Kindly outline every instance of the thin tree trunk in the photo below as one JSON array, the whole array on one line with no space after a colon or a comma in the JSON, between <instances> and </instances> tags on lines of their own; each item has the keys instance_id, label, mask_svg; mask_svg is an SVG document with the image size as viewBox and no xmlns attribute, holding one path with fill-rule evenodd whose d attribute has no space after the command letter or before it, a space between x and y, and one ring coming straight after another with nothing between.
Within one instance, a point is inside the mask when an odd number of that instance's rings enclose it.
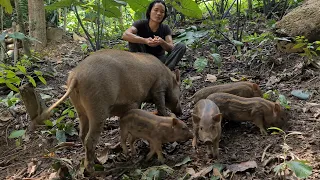
<instances>
[{"instance_id":1,"label":"thin tree trunk","mask_svg":"<svg viewBox=\"0 0 320 180\"><path fill-rule=\"evenodd\" d=\"M0 43L1 43L0 49L1 47L0 56L0 62L4 62L4 59L5 55L4 57L5 49L5 41L1 41ZM1 25L0 24L1 32L3 32L3 23L4 25L3 21L4 17L3 19L3 13L4 15L3 11L3 7L0 7L0 17L1 15L0 19L1 17L0 21Z\"/></svg>"},{"instance_id":2,"label":"thin tree trunk","mask_svg":"<svg viewBox=\"0 0 320 180\"><path fill-rule=\"evenodd\" d=\"M13 37L14 51L14 63L15 65L18 59L18 45L17 47L18 43L17 45L18 40L14 38ZM13 33L17 31L16 24L17 26L16 22L12 22L12 25Z\"/></svg>"},{"instance_id":3,"label":"thin tree trunk","mask_svg":"<svg viewBox=\"0 0 320 180\"><path fill-rule=\"evenodd\" d=\"M64 22L63 29L66 33L67 19L67 10L68 10L65 6L64 11Z\"/></svg>"},{"instance_id":4,"label":"thin tree trunk","mask_svg":"<svg viewBox=\"0 0 320 180\"><path fill-rule=\"evenodd\" d=\"M20 11L20 7L18 1L19 0L15 0L15 7L17 15L17 20L20 27L21 32L26 35L26 33L25 26L23 22L23 18L21 13ZM25 54L29 57L31 56L30 47L30 43L28 39L26 38L25 37L22 41L22 43L23 49Z\"/></svg>"},{"instance_id":5,"label":"thin tree trunk","mask_svg":"<svg viewBox=\"0 0 320 180\"><path fill-rule=\"evenodd\" d=\"M44 1L42 0L29 0L29 9L30 7L29 12L33 11L32 12L31 15L31 19L28 20L32 23L29 24L32 26L31 30L32 32L31 33L35 39L39 40L34 42L35 46L35 50L39 50L43 49L46 45L47 44L46 29L46 24L44 6ZM30 15L29 13L29 17L30 19Z\"/></svg>"},{"instance_id":6,"label":"thin tree trunk","mask_svg":"<svg viewBox=\"0 0 320 180\"><path fill-rule=\"evenodd\" d=\"M252 15L253 11L251 10L253 9L252 4L252 0L247 0L248 2L248 13L249 19L252 19Z\"/></svg>"}]
</instances>

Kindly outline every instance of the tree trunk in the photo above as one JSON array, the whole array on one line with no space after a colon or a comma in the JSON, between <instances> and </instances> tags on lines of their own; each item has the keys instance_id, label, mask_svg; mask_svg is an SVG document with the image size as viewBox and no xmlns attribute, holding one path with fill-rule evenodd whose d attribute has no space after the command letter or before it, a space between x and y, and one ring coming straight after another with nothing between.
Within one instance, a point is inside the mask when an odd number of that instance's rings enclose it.
<instances>
[{"instance_id":1,"label":"tree trunk","mask_svg":"<svg viewBox=\"0 0 320 180\"><path fill-rule=\"evenodd\" d=\"M26 35L25 24L23 23L23 19L22 15L20 11L20 7L18 1L19 0L15 0L15 7L17 15L17 20L18 24L20 27L21 32ZM31 56L30 48L30 44L29 40L25 38L25 39L22 40L22 44L23 48L25 54L29 57Z\"/></svg>"},{"instance_id":2,"label":"tree trunk","mask_svg":"<svg viewBox=\"0 0 320 180\"><path fill-rule=\"evenodd\" d=\"M252 14L253 10L252 12L253 7L252 4L252 0L248 0L248 13L249 19L252 19Z\"/></svg>"},{"instance_id":3,"label":"tree trunk","mask_svg":"<svg viewBox=\"0 0 320 180\"><path fill-rule=\"evenodd\" d=\"M44 1L42 0L30 0L28 1L29 15L29 23L31 36L35 38L40 42L35 41L34 43L35 47L35 50L39 51L45 47L47 43L46 32L46 24L44 6Z\"/></svg>"},{"instance_id":4,"label":"tree trunk","mask_svg":"<svg viewBox=\"0 0 320 180\"><path fill-rule=\"evenodd\" d=\"M64 11L64 25L63 26L64 32L66 32L67 20L67 10L68 10L65 6Z\"/></svg>"},{"instance_id":5,"label":"tree trunk","mask_svg":"<svg viewBox=\"0 0 320 180\"><path fill-rule=\"evenodd\" d=\"M5 52L5 41L0 41L1 45L0 43L0 50L1 48L0 53L0 62L4 62ZM3 18L3 7L0 7L0 17L1 15L0 19L1 17L0 21L1 25L0 24L1 32L3 32L3 23L4 25Z\"/></svg>"}]
</instances>

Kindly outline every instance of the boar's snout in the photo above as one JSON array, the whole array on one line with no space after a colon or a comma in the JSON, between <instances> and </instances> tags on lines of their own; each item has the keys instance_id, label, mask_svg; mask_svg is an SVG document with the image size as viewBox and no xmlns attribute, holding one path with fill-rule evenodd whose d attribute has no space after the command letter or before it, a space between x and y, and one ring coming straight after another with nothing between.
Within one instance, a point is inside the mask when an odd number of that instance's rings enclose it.
<instances>
[{"instance_id":1,"label":"boar's snout","mask_svg":"<svg viewBox=\"0 0 320 180\"><path fill-rule=\"evenodd\" d=\"M181 115L182 115L182 109L180 103L177 103L177 106L173 109L170 110L174 113L174 114L178 116Z\"/></svg>"}]
</instances>

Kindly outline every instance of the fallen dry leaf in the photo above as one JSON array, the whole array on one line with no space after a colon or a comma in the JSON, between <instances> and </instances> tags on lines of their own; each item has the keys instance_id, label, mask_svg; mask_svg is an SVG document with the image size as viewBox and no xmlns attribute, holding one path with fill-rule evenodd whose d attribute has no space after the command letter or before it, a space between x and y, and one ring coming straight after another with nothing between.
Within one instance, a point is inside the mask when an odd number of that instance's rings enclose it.
<instances>
[{"instance_id":1,"label":"fallen dry leaf","mask_svg":"<svg viewBox=\"0 0 320 180\"><path fill-rule=\"evenodd\" d=\"M257 163L254 161L246 161L248 162L244 162L237 164L227 165L227 169L229 169L231 171L235 173L238 172L242 172L248 170L248 169L257 168Z\"/></svg>"},{"instance_id":2,"label":"fallen dry leaf","mask_svg":"<svg viewBox=\"0 0 320 180\"><path fill-rule=\"evenodd\" d=\"M0 120L4 122L11 120L13 120L14 119L10 112L6 110L2 112L1 113Z\"/></svg>"},{"instance_id":3,"label":"fallen dry leaf","mask_svg":"<svg viewBox=\"0 0 320 180\"><path fill-rule=\"evenodd\" d=\"M195 76L193 77L188 78L193 81L203 78L200 76Z\"/></svg>"},{"instance_id":4,"label":"fallen dry leaf","mask_svg":"<svg viewBox=\"0 0 320 180\"><path fill-rule=\"evenodd\" d=\"M109 148L105 148L101 153L101 155L97 158L101 164L105 164L108 159L109 152Z\"/></svg>"},{"instance_id":5,"label":"fallen dry leaf","mask_svg":"<svg viewBox=\"0 0 320 180\"><path fill-rule=\"evenodd\" d=\"M35 172L37 167L37 163L35 161L31 161L33 162L28 163L28 167L27 174L28 172L28 177L31 177Z\"/></svg>"},{"instance_id":6,"label":"fallen dry leaf","mask_svg":"<svg viewBox=\"0 0 320 180\"><path fill-rule=\"evenodd\" d=\"M186 168L186 172L191 175L193 176L195 174L195 170L192 168Z\"/></svg>"},{"instance_id":7,"label":"fallen dry leaf","mask_svg":"<svg viewBox=\"0 0 320 180\"><path fill-rule=\"evenodd\" d=\"M193 175L192 174L192 178L195 178L204 176L213 170L213 165L209 166L201 170Z\"/></svg>"},{"instance_id":8,"label":"fallen dry leaf","mask_svg":"<svg viewBox=\"0 0 320 180\"><path fill-rule=\"evenodd\" d=\"M233 77L230 77L230 79L234 82L236 82L241 81Z\"/></svg>"},{"instance_id":9,"label":"fallen dry leaf","mask_svg":"<svg viewBox=\"0 0 320 180\"><path fill-rule=\"evenodd\" d=\"M267 87L272 85L278 82L280 82L280 79L275 76L271 76L266 84Z\"/></svg>"},{"instance_id":10,"label":"fallen dry leaf","mask_svg":"<svg viewBox=\"0 0 320 180\"><path fill-rule=\"evenodd\" d=\"M206 80L204 81L215 82L217 81L217 77L216 76L211 74L207 74Z\"/></svg>"}]
</instances>

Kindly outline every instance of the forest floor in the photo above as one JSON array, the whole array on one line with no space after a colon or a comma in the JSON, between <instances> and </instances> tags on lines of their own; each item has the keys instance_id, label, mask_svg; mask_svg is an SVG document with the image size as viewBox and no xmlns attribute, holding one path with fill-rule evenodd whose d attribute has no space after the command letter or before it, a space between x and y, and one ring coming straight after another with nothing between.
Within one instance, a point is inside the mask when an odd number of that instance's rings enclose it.
<instances>
[{"instance_id":1,"label":"forest floor","mask_svg":"<svg viewBox=\"0 0 320 180\"><path fill-rule=\"evenodd\" d=\"M320 70L304 64L305 58L295 53L288 54L277 51L274 42L267 42L270 53L265 61L260 61L255 57L240 58L234 55L234 49L231 45L223 44L219 46L220 53L222 57L222 65L220 71L210 60L210 48L212 44L208 43L194 49L188 48L187 52L179 66L182 80L189 78L194 79L187 89L184 82L181 86L181 98L183 109L183 115L178 117L182 119L192 128L191 112L193 105L189 98L198 90L204 87L217 84L228 83L238 80L246 80L257 83L263 91L276 90L285 96L289 103L288 118L287 126L283 128L285 132L294 131L300 131L302 135L292 135L287 138L286 143L290 148L288 156L308 161L313 168L312 175L307 179L320 179L320 82ZM250 122L222 122L222 133L219 150L219 160L213 160L207 157L205 145L201 143L196 153L191 146L191 141L176 143L168 143L163 145L163 152L165 156L167 168L158 163L156 157L146 163L144 159L149 150L149 146L140 139L137 143L138 157L124 158L119 147L109 148L119 143L119 126L115 117L105 121L103 130L96 151L97 155L102 158L105 175L99 179L140 179L143 172L147 170L152 173L157 173L156 169L168 170L172 167L173 172L168 174L162 173L162 179L171 179L188 178L186 174L193 174L194 179L202 177L209 179L213 174L222 176L226 179L276 179L273 168L280 163L283 155L282 145L284 144L282 136L278 134L261 135L259 129ZM55 162L59 162L65 166L58 172L62 173L74 171L76 179L89 179L81 176L83 171L81 161L84 157L84 149L77 135L67 137L67 141L73 144L59 149L54 148L58 143L56 137L40 133L47 128L40 128L33 132L28 131L23 139L21 146L17 147L13 139L7 138L11 131L15 129L26 129L29 124L29 118L21 101L12 108L15 117L0 121L0 179L48 179L57 175L52 167ZM85 57L79 43L75 42L70 38L64 38L61 42L49 44L44 53L44 61L39 69L45 72L54 72L52 77L46 76L47 86L39 84L37 88L38 91L51 97L45 102L48 106L52 104L65 93L65 84L69 71L74 67ZM208 57L209 64L202 72L197 72L193 67L193 62L200 56ZM311 93L309 100L301 100L291 95L292 90L306 90ZM62 115L61 111L68 106L61 105L52 120ZM215 75L218 79L214 82L206 81L207 74ZM63 121L71 121L75 123L75 127L78 131L78 119L67 118ZM5 107L1 107L2 117L9 116ZM148 104L144 109L152 109L152 105ZM224 167L220 172L214 167ZM293 179L287 171L288 179Z\"/></svg>"}]
</instances>

